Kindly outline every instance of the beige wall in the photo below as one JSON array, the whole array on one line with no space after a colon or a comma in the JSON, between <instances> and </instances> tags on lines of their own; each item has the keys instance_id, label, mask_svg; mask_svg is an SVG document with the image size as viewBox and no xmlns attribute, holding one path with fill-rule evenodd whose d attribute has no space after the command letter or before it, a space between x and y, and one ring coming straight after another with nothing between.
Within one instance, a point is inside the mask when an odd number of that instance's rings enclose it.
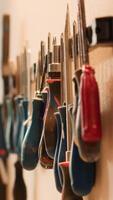
<instances>
[{"instance_id":1,"label":"beige wall","mask_svg":"<svg viewBox=\"0 0 113 200\"><path fill-rule=\"evenodd\" d=\"M31 47L32 53L32 61L37 60L37 53L39 48L40 40L47 40L47 33L50 32L54 35L60 35L64 28L65 14L67 1L65 0L30 0L0 0L0 25L3 12L4 13L11 13L11 34L10 57L11 60L15 60L15 57L20 51L26 40L28 40ZM112 127L109 133L105 132L106 133L102 145L102 156L100 161L98 165L98 176L97 180L96 185L92 193L88 198L90 200L113 200L113 192L112 188L113 180L113 174L112 170L113 166L113 152L112 148L113 144L113 135L111 138ZM53 176L53 170L44 170L39 165L34 172L24 172L25 179L28 190L28 200L46 200L44 199L53 200L60 200L60 194L56 191ZM113 69L113 62L110 60L112 56L112 49L101 49L94 52L91 56L91 61L95 66L99 65L100 67L97 69L96 67L97 74L97 78L101 86L102 80L106 81L106 75L105 75L107 71ZM112 0L104 0L98 1L100 0L85 0L87 15L86 13L87 20L87 24L90 24L93 18L99 16L113 15L113 4ZM74 1L69 1L71 17L71 23L76 15L76 1L72 0ZM104 101L102 105L103 113L107 108L107 104L105 104L105 99L107 103L107 96L105 96ZM113 77L108 73L107 76L107 83ZM101 73L103 65L99 64L105 60L104 67L104 71L105 72ZM113 104L112 102L108 102L109 110ZM10 195L8 200L14 200ZM9 177L11 180L12 175L10 172ZM109 98L110 91L108 91L107 95ZM100 55L99 59L97 61L97 55ZM101 94L105 94L103 90L101 90ZM1 28L0 30L0 41L1 39ZM111 116L111 124L113 120ZM110 115L113 112L109 111ZM1 50L0 52L0 59L1 57ZM103 86L106 86L105 82ZM10 160L10 166L12 165ZM110 117L107 113L108 118ZM108 52L106 56L106 51ZM113 75L113 70L111 72ZM11 158L13 160L12 163L15 161Z\"/></svg>"},{"instance_id":2,"label":"beige wall","mask_svg":"<svg viewBox=\"0 0 113 200\"><path fill-rule=\"evenodd\" d=\"M71 15L71 21L73 20L76 15L76 4L77 0L71 0L73 1L67 0L45 0L23 0L1 0L0 3L0 24L1 22L1 17L3 13L10 13L11 15L11 48L10 55L11 59L14 59L17 54L20 50L25 40L29 40L30 45L32 50L33 58L33 60L36 59L37 51L39 48L39 44L40 40L47 40L47 34L50 30L50 32L55 35L58 35L63 31L64 25L66 6L67 2L69 2ZM113 7L112 0L107 1L107 0L100 1L96 0L95 1L91 0L85 0L86 6L87 16L86 14L87 19L87 23L90 24L93 18L99 16L108 15L112 15L112 14ZM1 29L0 31L0 40L1 38Z\"/></svg>"}]
</instances>

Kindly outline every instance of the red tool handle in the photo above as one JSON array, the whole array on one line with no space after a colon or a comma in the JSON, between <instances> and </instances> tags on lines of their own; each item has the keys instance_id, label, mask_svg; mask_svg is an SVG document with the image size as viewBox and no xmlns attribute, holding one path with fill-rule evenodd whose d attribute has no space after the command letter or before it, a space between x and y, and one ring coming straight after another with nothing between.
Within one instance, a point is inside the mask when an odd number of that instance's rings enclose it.
<instances>
[{"instance_id":1,"label":"red tool handle","mask_svg":"<svg viewBox=\"0 0 113 200\"><path fill-rule=\"evenodd\" d=\"M97 83L94 75L95 73L94 69L90 66L88 65L84 65L86 66L83 66L81 78L80 85L80 93L81 99L80 97L81 105L81 111L82 133L82 137L83 141L88 142L93 142L100 141L101 139L102 134L101 127L101 118L100 109L99 96L99 92Z\"/></svg>"}]
</instances>

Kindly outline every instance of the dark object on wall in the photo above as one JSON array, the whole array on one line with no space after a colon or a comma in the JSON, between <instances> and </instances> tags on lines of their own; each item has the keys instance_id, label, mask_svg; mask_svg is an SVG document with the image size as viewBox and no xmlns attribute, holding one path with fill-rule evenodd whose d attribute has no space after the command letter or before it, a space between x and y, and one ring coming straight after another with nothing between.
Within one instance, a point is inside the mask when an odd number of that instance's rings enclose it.
<instances>
[{"instance_id":1,"label":"dark object on wall","mask_svg":"<svg viewBox=\"0 0 113 200\"><path fill-rule=\"evenodd\" d=\"M89 42L90 45L93 46L98 44L100 45L104 45L108 44L108 45L113 43L113 16L108 16L104 17L100 17L95 19L94 20L91 26L87 27L86 30L87 38Z\"/></svg>"}]
</instances>

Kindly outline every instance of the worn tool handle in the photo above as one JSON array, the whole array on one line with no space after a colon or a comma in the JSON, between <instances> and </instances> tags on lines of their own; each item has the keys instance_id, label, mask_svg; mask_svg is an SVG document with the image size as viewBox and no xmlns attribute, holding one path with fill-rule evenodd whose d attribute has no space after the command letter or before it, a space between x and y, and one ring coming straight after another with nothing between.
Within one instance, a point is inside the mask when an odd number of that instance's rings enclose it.
<instances>
[{"instance_id":1,"label":"worn tool handle","mask_svg":"<svg viewBox=\"0 0 113 200\"><path fill-rule=\"evenodd\" d=\"M82 136L83 141L90 143L96 142L100 142L102 137L101 118L100 110L99 93L98 85L95 76L95 72L93 68L89 65L85 65L82 70L82 72L80 84L80 96L81 102L80 100L81 108L81 129L82 133L81 138Z\"/></svg>"},{"instance_id":2,"label":"worn tool handle","mask_svg":"<svg viewBox=\"0 0 113 200\"><path fill-rule=\"evenodd\" d=\"M46 110L45 114L44 127L44 137L46 149L47 153L50 158L54 159L55 150L56 146L57 136L57 126L54 114L57 110L57 108L60 104L60 82L57 77L57 79L51 79L53 78L49 79L49 85L48 94Z\"/></svg>"},{"instance_id":3,"label":"worn tool handle","mask_svg":"<svg viewBox=\"0 0 113 200\"><path fill-rule=\"evenodd\" d=\"M62 200L82 200L82 197L80 197L75 194L74 193L72 190L70 181L69 172L69 162L62 162L64 163L60 163L61 171L62 169L63 179L63 185L62 196Z\"/></svg>"},{"instance_id":4,"label":"worn tool handle","mask_svg":"<svg viewBox=\"0 0 113 200\"><path fill-rule=\"evenodd\" d=\"M29 100L27 99L23 99L20 104L21 113L22 117L23 121L22 119L23 122L27 120L28 118L28 110ZM27 130L27 124L25 125L22 123L21 125L20 132L18 140L18 151L19 157L21 154L21 147L25 134Z\"/></svg>"},{"instance_id":5,"label":"worn tool handle","mask_svg":"<svg viewBox=\"0 0 113 200\"><path fill-rule=\"evenodd\" d=\"M96 141L98 142L88 143L84 141L83 140L81 136L81 119L80 104L77 109L76 123L75 126L76 139L77 143L80 156L82 159L83 160L86 162L91 162L89 163L93 162L92 163L98 160L99 158L100 146L100 142Z\"/></svg>"},{"instance_id":6,"label":"worn tool handle","mask_svg":"<svg viewBox=\"0 0 113 200\"><path fill-rule=\"evenodd\" d=\"M14 100L15 104L15 119L14 128L13 132L14 130L13 134L13 138L14 152L17 153L18 153L18 141L20 133L20 131L22 124L23 120L22 115L20 111L20 102L22 101L23 97L19 96L16 96Z\"/></svg>"},{"instance_id":7,"label":"worn tool handle","mask_svg":"<svg viewBox=\"0 0 113 200\"><path fill-rule=\"evenodd\" d=\"M54 176L55 184L58 191L61 192L62 190L62 186L60 181L59 172L58 157L60 143L61 137L61 121L60 114L61 113L57 112L55 114L57 125L57 140L55 152L54 160L53 164Z\"/></svg>"},{"instance_id":8,"label":"worn tool handle","mask_svg":"<svg viewBox=\"0 0 113 200\"><path fill-rule=\"evenodd\" d=\"M14 199L17 200L21 200L19 199L26 200L27 200L27 194L26 187L23 176L23 170L21 165L19 161L18 160L15 164L15 178L16 176L13 190Z\"/></svg>"},{"instance_id":9,"label":"worn tool handle","mask_svg":"<svg viewBox=\"0 0 113 200\"><path fill-rule=\"evenodd\" d=\"M38 150L40 161L41 166L45 169L52 169L53 167L53 159L50 158L47 153L45 144L44 135L44 129L43 129L40 141L39 148L39 152ZM42 97L46 106L47 103L47 97L48 93L47 92L47 88L44 88L43 92L42 90Z\"/></svg>"},{"instance_id":10,"label":"worn tool handle","mask_svg":"<svg viewBox=\"0 0 113 200\"><path fill-rule=\"evenodd\" d=\"M75 80L74 78L75 88L76 104L74 107L74 113L73 111L74 117L73 115L74 131L74 140L76 145L77 143L79 153L81 158L86 162L93 162L97 161L99 157L100 147L100 141L90 142L84 141L82 137L82 129L83 123L81 121L81 105L80 88L80 83L82 71L81 69L75 72ZM91 132L90 134L92 134ZM91 107L90 108L91 110Z\"/></svg>"},{"instance_id":11,"label":"worn tool handle","mask_svg":"<svg viewBox=\"0 0 113 200\"><path fill-rule=\"evenodd\" d=\"M5 158L7 155L6 145L5 140L4 130L3 123L2 118L3 120L2 115L2 105L0 105L0 158Z\"/></svg>"},{"instance_id":12,"label":"worn tool handle","mask_svg":"<svg viewBox=\"0 0 113 200\"><path fill-rule=\"evenodd\" d=\"M47 153L46 150L44 138L42 135L40 146L39 144L40 147L39 148L40 165L45 169L52 169L53 167L53 159L50 158Z\"/></svg>"},{"instance_id":13,"label":"worn tool handle","mask_svg":"<svg viewBox=\"0 0 113 200\"><path fill-rule=\"evenodd\" d=\"M87 163L83 161L80 157L77 146L73 143L72 144L71 150L70 163L70 168L69 166L70 173L71 185L74 193L80 196L84 196L90 193L95 183L95 163Z\"/></svg>"},{"instance_id":14,"label":"worn tool handle","mask_svg":"<svg viewBox=\"0 0 113 200\"><path fill-rule=\"evenodd\" d=\"M66 107L65 105L61 107L59 107L59 110L61 118L61 127L62 125L61 129L62 128L61 132L61 136L58 155L57 161L58 163L63 162L64 162L66 158L65 157L65 153L67 149L67 138L66 123ZM60 180L62 186L63 184L63 180L62 173L60 167L58 167L58 169Z\"/></svg>"},{"instance_id":15,"label":"worn tool handle","mask_svg":"<svg viewBox=\"0 0 113 200\"><path fill-rule=\"evenodd\" d=\"M21 161L23 168L29 170L33 170L37 165L39 159L38 152L39 144L42 132L43 126L43 118L45 109L45 105L43 99L41 98L37 98L33 100L33 107L32 120L31 124L28 128L26 133L22 144L21 155Z\"/></svg>"},{"instance_id":16,"label":"worn tool handle","mask_svg":"<svg viewBox=\"0 0 113 200\"><path fill-rule=\"evenodd\" d=\"M5 131L6 145L7 149L9 152L13 152L14 151L13 140L13 129L14 117L13 106L12 99L8 98L6 100L7 116L6 125Z\"/></svg>"},{"instance_id":17,"label":"worn tool handle","mask_svg":"<svg viewBox=\"0 0 113 200\"><path fill-rule=\"evenodd\" d=\"M75 93L76 101L74 107L75 108L71 108L70 113L73 130L73 139L71 148L70 163L69 168L71 183L72 188L74 193L75 193L81 196L87 195L92 189L93 185L94 187L95 179L95 163L88 163L83 161L80 156L81 154L79 156L80 149L82 149L80 145L82 141L79 136L80 136L81 132L81 126L80 119L81 119L78 111L79 93L79 87L81 72L82 72L81 70L77 70L76 72L76 76L74 81L75 83ZM75 122L77 125L77 129L75 129ZM84 152L85 154L85 150L84 148Z\"/></svg>"}]
</instances>

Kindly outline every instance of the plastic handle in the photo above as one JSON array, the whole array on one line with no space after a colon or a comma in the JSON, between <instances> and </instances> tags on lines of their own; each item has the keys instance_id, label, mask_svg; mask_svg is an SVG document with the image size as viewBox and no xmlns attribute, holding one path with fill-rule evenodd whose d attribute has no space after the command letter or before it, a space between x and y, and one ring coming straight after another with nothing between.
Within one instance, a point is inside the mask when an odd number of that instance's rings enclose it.
<instances>
[{"instance_id":1,"label":"plastic handle","mask_svg":"<svg viewBox=\"0 0 113 200\"><path fill-rule=\"evenodd\" d=\"M2 117L2 107L0 104L0 158L3 158L7 156L6 143L5 142L4 131Z\"/></svg>"},{"instance_id":2,"label":"plastic handle","mask_svg":"<svg viewBox=\"0 0 113 200\"><path fill-rule=\"evenodd\" d=\"M14 101L15 103L16 117L14 125L13 140L14 152L18 153L18 147L17 149L18 145L18 141L20 133L20 131L22 124L23 120L22 122L23 119L21 115L20 108L20 106L19 106L21 102L23 99L21 96L16 96L18 97L15 97Z\"/></svg>"},{"instance_id":3,"label":"plastic handle","mask_svg":"<svg viewBox=\"0 0 113 200\"><path fill-rule=\"evenodd\" d=\"M82 128L81 126L82 134L82 139L86 142L93 142L100 141L102 136L101 125L101 116L100 112L99 95L98 86L96 80L94 76L94 71L92 67L85 65L87 66L84 66L83 72L81 76L80 87L80 94L81 112L81 118Z\"/></svg>"},{"instance_id":4,"label":"plastic handle","mask_svg":"<svg viewBox=\"0 0 113 200\"><path fill-rule=\"evenodd\" d=\"M14 148L13 143L13 130L14 116L13 110L12 99L8 99L10 98L6 99L7 113L7 118L6 127L5 132L6 130L5 134L6 140L6 146L8 151L11 152L9 151L13 152Z\"/></svg>"},{"instance_id":5,"label":"plastic handle","mask_svg":"<svg viewBox=\"0 0 113 200\"><path fill-rule=\"evenodd\" d=\"M75 194L74 193L72 190L70 181L69 172L69 162L64 162L59 164L61 168L63 176L63 185L62 196L62 200L82 200L82 197L80 197Z\"/></svg>"},{"instance_id":6,"label":"plastic handle","mask_svg":"<svg viewBox=\"0 0 113 200\"><path fill-rule=\"evenodd\" d=\"M21 155L21 161L23 168L27 169L28 170L33 170L37 165L39 158L38 153L38 149L41 136L43 127L43 118L45 109L45 105L43 99L39 98L40 99L34 99L33 102L33 109L32 120L31 124L28 128L26 133L22 144Z\"/></svg>"},{"instance_id":7,"label":"plastic handle","mask_svg":"<svg viewBox=\"0 0 113 200\"><path fill-rule=\"evenodd\" d=\"M58 162L58 156L60 143L61 137L61 123L60 114L61 113L57 112L55 114L57 125L57 141L56 146L54 159L53 166L54 174L55 184L58 191L61 192L62 190L62 186L60 180L59 173L59 169L58 171L59 166L57 160Z\"/></svg>"},{"instance_id":8,"label":"plastic handle","mask_svg":"<svg viewBox=\"0 0 113 200\"><path fill-rule=\"evenodd\" d=\"M56 111L57 113L57 107L59 106L60 102L60 82L57 82L49 84L48 94L46 110L45 114L44 127L44 137L46 149L48 156L52 159L54 159L55 150L56 146L57 136L57 127L56 120L54 114Z\"/></svg>"},{"instance_id":9,"label":"plastic handle","mask_svg":"<svg viewBox=\"0 0 113 200\"><path fill-rule=\"evenodd\" d=\"M28 99L23 99L21 102L20 106L21 114L23 120L21 121L25 122L24 121L28 119L28 106L29 102ZM23 123L21 125L20 132L18 140L18 146L17 144L18 148L18 154L21 155L21 147L25 134L27 130L27 125L23 125Z\"/></svg>"},{"instance_id":10,"label":"plastic handle","mask_svg":"<svg viewBox=\"0 0 113 200\"><path fill-rule=\"evenodd\" d=\"M53 167L53 159L51 159L48 155L46 151L44 138L42 134L41 141L39 147L39 152L40 162L41 166L45 169L52 169Z\"/></svg>"},{"instance_id":11,"label":"plastic handle","mask_svg":"<svg viewBox=\"0 0 113 200\"><path fill-rule=\"evenodd\" d=\"M66 128L66 106L61 106L63 107L59 107L59 109L61 120L61 136L58 155L58 161L56 162L60 163L65 161L65 155L67 148L67 137L66 133L67 135ZM60 167L58 167L59 174L61 185L63 185L63 180L62 173Z\"/></svg>"},{"instance_id":12,"label":"plastic handle","mask_svg":"<svg viewBox=\"0 0 113 200\"><path fill-rule=\"evenodd\" d=\"M74 131L73 129L75 143L78 147L78 150L81 158L86 162L94 162L98 160L100 155L100 141L98 142L99 141L93 142L95 141L91 142L85 142L82 138L82 132L81 127L82 129L81 116L81 102L79 88L80 84L81 70L80 71L76 71L75 74L75 93L77 98L76 99L76 105L74 106L73 119L74 125L73 127Z\"/></svg>"},{"instance_id":13,"label":"plastic handle","mask_svg":"<svg viewBox=\"0 0 113 200\"><path fill-rule=\"evenodd\" d=\"M20 161L17 161L15 164L15 181L13 187L13 191L14 199L20 200L18 199L26 200L27 198L27 194L26 187L23 176L23 172L22 167L20 163Z\"/></svg>"},{"instance_id":14,"label":"plastic handle","mask_svg":"<svg viewBox=\"0 0 113 200\"><path fill-rule=\"evenodd\" d=\"M79 105L77 110L76 125L76 131L75 131L77 136L78 146L79 153L81 158L86 162L95 162L99 160L100 156L100 141L92 142L87 142L83 141L82 137L81 136L81 118L80 114L81 114L80 110L80 106Z\"/></svg>"},{"instance_id":15,"label":"plastic handle","mask_svg":"<svg viewBox=\"0 0 113 200\"><path fill-rule=\"evenodd\" d=\"M52 169L53 167L53 159L50 158L47 153L45 145L44 135L44 131L43 130L41 137L39 147L38 154L39 152L40 162L41 166L45 169ZM42 97L45 103L46 106L47 100L47 96L48 92L47 94L48 88L44 88L43 92L42 93Z\"/></svg>"},{"instance_id":16,"label":"plastic handle","mask_svg":"<svg viewBox=\"0 0 113 200\"><path fill-rule=\"evenodd\" d=\"M84 196L90 193L95 183L95 163L88 163L83 161L80 157L77 146L73 143L72 144L70 160L69 172L70 172L71 185L74 192L80 196Z\"/></svg>"}]
</instances>

